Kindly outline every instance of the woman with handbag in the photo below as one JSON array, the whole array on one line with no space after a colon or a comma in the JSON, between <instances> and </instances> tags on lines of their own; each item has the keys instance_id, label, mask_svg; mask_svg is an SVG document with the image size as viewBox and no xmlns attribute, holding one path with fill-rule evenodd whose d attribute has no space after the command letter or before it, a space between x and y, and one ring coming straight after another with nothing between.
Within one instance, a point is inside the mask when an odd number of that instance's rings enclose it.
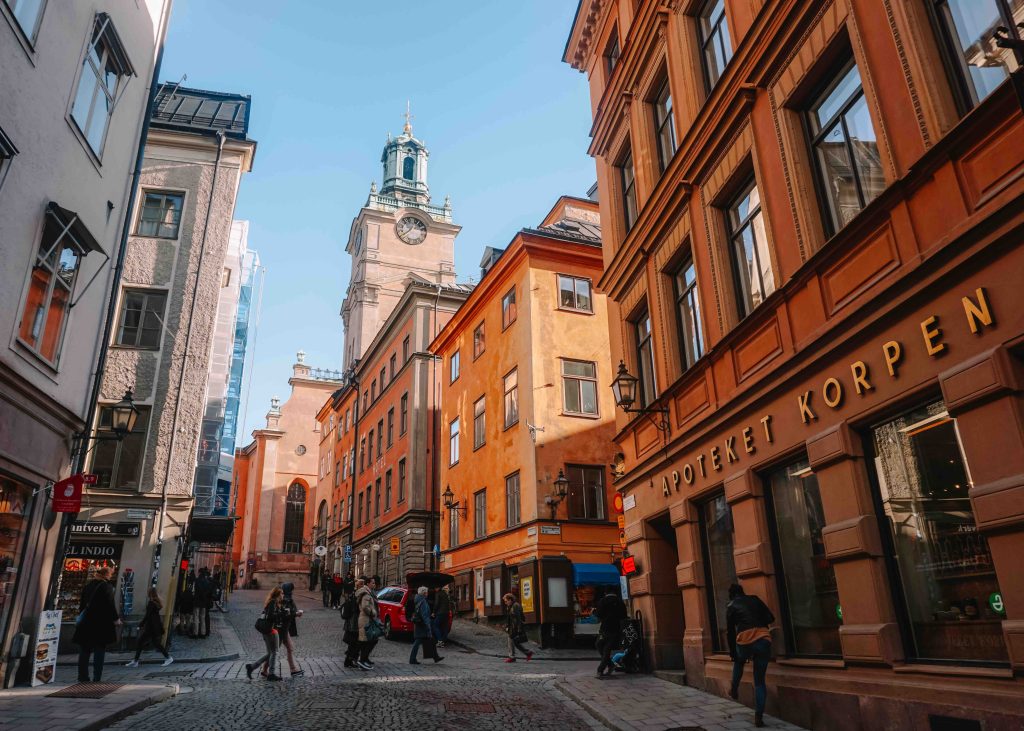
<instances>
[{"instance_id":1,"label":"woman with handbag","mask_svg":"<svg viewBox=\"0 0 1024 731\"><path fill-rule=\"evenodd\" d=\"M78 682L90 682L88 671L90 654L93 659L93 682L101 682L106 647L116 641L117 637L116 627L122 623L115 605L114 588L110 581L112 573L110 566L102 566L96 570L94 579L86 584L82 592L73 640L80 648Z\"/></svg>"},{"instance_id":2,"label":"woman with handbag","mask_svg":"<svg viewBox=\"0 0 1024 731\"><path fill-rule=\"evenodd\" d=\"M163 633L163 624L160 618L162 603L156 589L151 587L148 591L148 600L144 617L139 624L140 632L137 643L135 659L126 664L126 667L138 667L141 654L145 645L149 642L164 656L163 666L168 666L174 661L161 641Z\"/></svg>"},{"instance_id":3,"label":"woman with handbag","mask_svg":"<svg viewBox=\"0 0 1024 731\"><path fill-rule=\"evenodd\" d=\"M304 671L296 665L294 658L294 642L292 638L297 637L297 618L302 616L302 610L298 609L294 601L293 594L294 587L293 583L289 582L282 585L283 594L282 607L285 616L283 626L279 634L280 641L284 648L292 677L304 676Z\"/></svg>"},{"instance_id":4,"label":"woman with handbag","mask_svg":"<svg viewBox=\"0 0 1024 731\"><path fill-rule=\"evenodd\" d=\"M525 655L527 661L532 660L533 652L525 648L522 644L528 640L525 630L525 617L522 607L515 599L513 593L508 593L502 598L506 608L506 631L508 635L508 656L504 662L509 663L516 662L515 650L517 649Z\"/></svg>"},{"instance_id":5,"label":"woman with handbag","mask_svg":"<svg viewBox=\"0 0 1024 731\"><path fill-rule=\"evenodd\" d=\"M415 607L413 616L414 638L410 656L409 664L420 664L417 660L417 651L422 645L424 658L432 657L435 663L445 659L437 654L431 619L431 610L427 598L429 591L426 586L418 588L416 596L414 597Z\"/></svg>"},{"instance_id":6,"label":"woman with handbag","mask_svg":"<svg viewBox=\"0 0 1024 731\"><path fill-rule=\"evenodd\" d=\"M275 673L280 632L284 622L284 612L282 606L283 590L279 587L274 587L268 596L262 613L256 622L255 628L263 637L267 651L264 656L254 663L249 663L245 665L247 677L251 680L253 670L266 662L269 668L268 681L278 681L282 679Z\"/></svg>"},{"instance_id":7,"label":"woman with handbag","mask_svg":"<svg viewBox=\"0 0 1024 731\"><path fill-rule=\"evenodd\" d=\"M381 625L379 621L379 610L375 593L375 581L371 579L356 590L356 600L358 608L358 636L360 651L355 665L363 670L372 670L373 664L369 659L369 655L382 633Z\"/></svg>"}]
</instances>

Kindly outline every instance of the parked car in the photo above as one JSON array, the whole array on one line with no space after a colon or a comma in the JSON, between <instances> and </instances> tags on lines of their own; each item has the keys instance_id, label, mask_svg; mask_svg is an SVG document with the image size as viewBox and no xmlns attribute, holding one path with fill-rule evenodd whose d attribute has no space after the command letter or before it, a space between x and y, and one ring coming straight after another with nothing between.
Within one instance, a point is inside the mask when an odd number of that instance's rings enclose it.
<instances>
[{"instance_id":1,"label":"parked car","mask_svg":"<svg viewBox=\"0 0 1024 731\"><path fill-rule=\"evenodd\" d=\"M406 618L406 602L412 600L418 587L425 586L432 590L451 584L455 580L451 575L437 572L412 572L406 574L406 586L389 586L380 590L377 595L380 614L380 619L384 625L386 639L393 639L399 634L412 634L414 625Z\"/></svg>"}]
</instances>

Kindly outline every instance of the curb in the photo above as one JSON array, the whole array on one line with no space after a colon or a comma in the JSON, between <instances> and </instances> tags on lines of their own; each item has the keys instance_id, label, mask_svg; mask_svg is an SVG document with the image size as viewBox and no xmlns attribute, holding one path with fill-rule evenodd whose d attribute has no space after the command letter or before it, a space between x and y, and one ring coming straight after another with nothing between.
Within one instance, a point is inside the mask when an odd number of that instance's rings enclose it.
<instances>
[{"instance_id":1,"label":"curb","mask_svg":"<svg viewBox=\"0 0 1024 731\"><path fill-rule=\"evenodd\" d=\"M590 706L589 702L578 693L571 689L571 685L563 678L553 680L553 687L577 704L587 713L592 717L613 731L617 731L621 728L603 714Z\"/></svg>"},{"instance_id":2,"label":"curb","mask_svg":"<svg viewBox=\"0 0 1024 731\"><path fill-rule=\"evenodd\" d=\"M534 651L534 656L532 662L575 662L600 661L600 655L587 656L581 657L544 657L537 654L545 651L539 648ZM450 637L446 640L446 644L454 645L470 653L486 657L490 657L503 659L507 656L503 654L494 654L477 650L470 646Z\"/></svg>"},{"instance_id":3,"label":"curb","mask_svg":"<svg viewBox=\"0 0 1024 731\"><path fill-rule=\"evenodd\" d=\"M180 685L175 684L164 686L158 691L130 705L86 725L79 727L78 731L99 731L111 725L148 707L172 698L180 692Z\"/></svg>"},{"instance_id":4,"label":"curb","mask_svg":"<svg viewBox=\"0 0 1024 731\"><path fill-rule=\"evenodd\" d=\"M240 653L231 653L225 655L194 659L190 658L175 658L174 665L183 664L206 664L231 661L237 660L241 657ZM140 665L162 665L164 659L160 659L144 660L140 660ZM76 659L73 661L58 661L57 667L77 667L78 663ZM119 661L108 662L104 661L104 667L116 667L120 664Z\"/></svg>"}]
</instances>

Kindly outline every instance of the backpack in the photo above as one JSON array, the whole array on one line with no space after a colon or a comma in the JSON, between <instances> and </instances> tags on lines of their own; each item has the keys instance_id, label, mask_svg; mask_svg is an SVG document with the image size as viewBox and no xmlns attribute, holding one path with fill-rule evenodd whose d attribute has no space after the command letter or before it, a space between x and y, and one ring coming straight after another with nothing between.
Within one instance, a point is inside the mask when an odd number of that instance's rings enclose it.
<instances>
[{"instance_id":1,"label":"backpack","mask_svg":"<svg viewBox=\"0 0 1024 731\"><path fill-rule=\"evenodd\" d=\"M340 612L343 620L348 620L355 616L357 609L357 603L354 595L350 595L342 605Z\"/></svg>"}]
</instances>

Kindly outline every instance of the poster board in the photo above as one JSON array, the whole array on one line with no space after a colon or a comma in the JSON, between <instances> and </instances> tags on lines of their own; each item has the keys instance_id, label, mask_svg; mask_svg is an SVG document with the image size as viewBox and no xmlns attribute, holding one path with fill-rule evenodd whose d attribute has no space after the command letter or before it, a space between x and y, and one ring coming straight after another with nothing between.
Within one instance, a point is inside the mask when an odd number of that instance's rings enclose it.
<instances>
[{"instance_id":1,"label":"poster board","mask_svg":"<svg viewBox=\"0 0 1024 731\"><path fill-rule=\"evenodd\" d=\"M57 650L60 631L62 613L60 609L50 611L44 611L40 614L33 657L33 672L31 685L36 686L51 683L54 679L57 660Z\"/></svg>"}]
</instances>

